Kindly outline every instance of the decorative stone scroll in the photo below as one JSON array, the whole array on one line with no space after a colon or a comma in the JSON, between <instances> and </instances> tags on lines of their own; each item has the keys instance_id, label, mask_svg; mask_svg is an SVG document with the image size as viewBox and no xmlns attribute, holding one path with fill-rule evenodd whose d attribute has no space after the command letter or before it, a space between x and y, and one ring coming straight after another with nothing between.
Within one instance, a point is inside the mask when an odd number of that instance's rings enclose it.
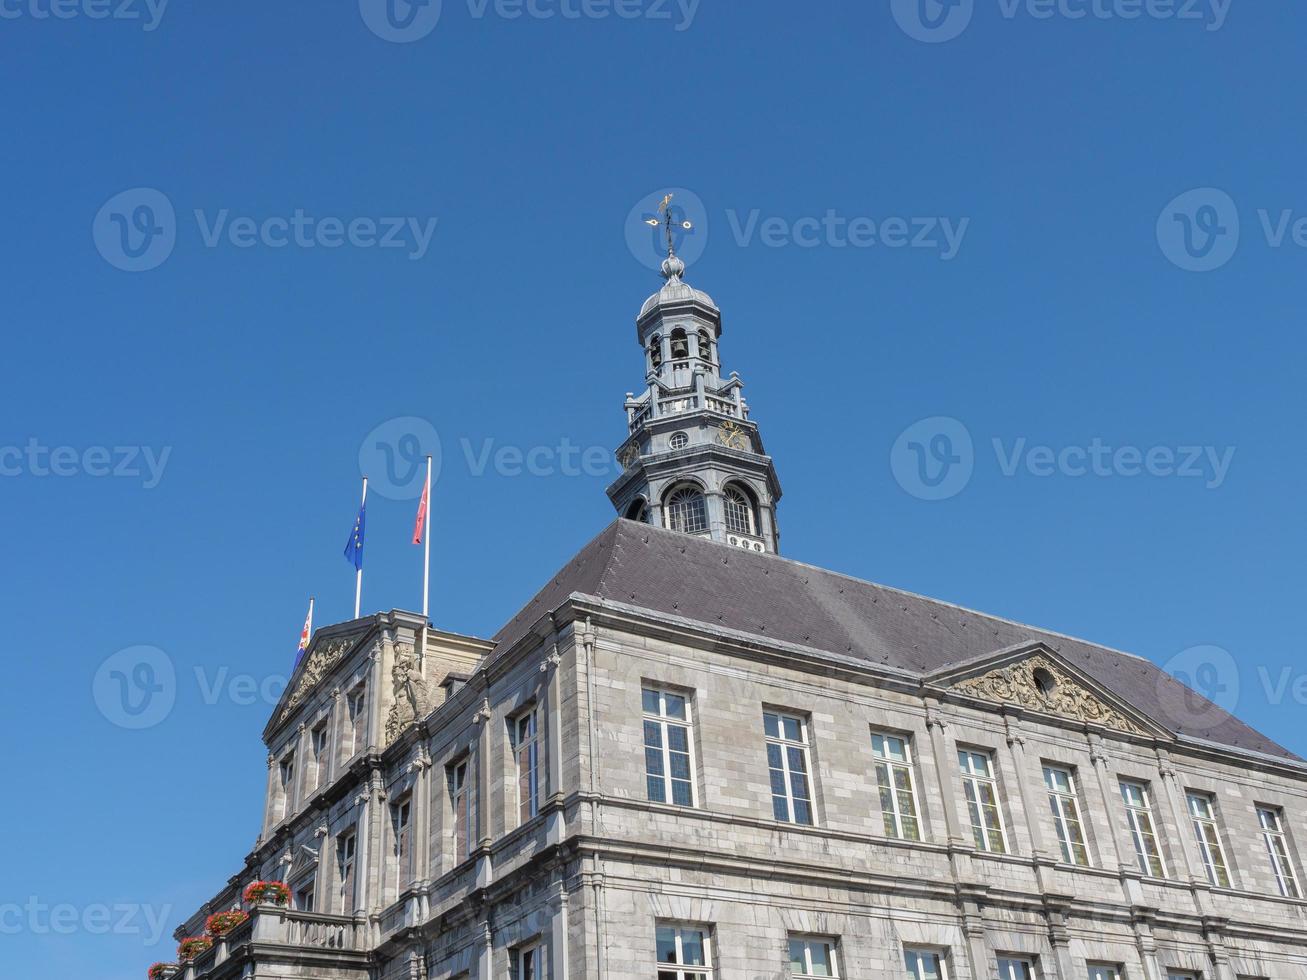
<instances>
[{"instance_id":1,"label":"decorative stone scroll","mask_svg":"<svg viewBox=\"0 0 1307 980\"><path fill-rule=\"evenodd\" d=\"M350 637L342 637L328 640L317 645L310 654L299 681L278 720L283 723L317 684L343 657L353 645L354 639Z\"/></svg>"},{"instance_id":2,"label":"decorative stone scroll","mask_svg":"<svg viewBox=\"0 0 1307 980\"><path fill-rule=\"evenodd\" d=\"M386 744L390 745L410 725L430 711L430 697L427 683L421 672L413 645L397 645L395 661L391 673L393 688L393 696L386 726Z\"/></svg>"},{"instance_id":3,"label":"decorative stone scroll","mask_svg":"<svg viewBox=\"0 0 1307 980\"><path fill-rule=\"evenodd\" d=\"M962 680L952 686L952 690L992 702L1014 704L1024 708L1073 718L1130 734L1147 735L1145 731L1120 712L1112 708L1043 656L1036 656L973 678Z\"/></svg>"}]
</instances>

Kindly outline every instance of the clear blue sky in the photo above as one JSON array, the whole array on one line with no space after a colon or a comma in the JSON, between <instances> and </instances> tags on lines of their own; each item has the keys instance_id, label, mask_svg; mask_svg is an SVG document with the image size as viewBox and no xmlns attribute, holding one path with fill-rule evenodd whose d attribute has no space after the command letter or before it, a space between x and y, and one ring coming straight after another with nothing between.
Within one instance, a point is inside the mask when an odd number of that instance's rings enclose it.
<instances>
[{"instance_id":1,"label":"clear blue sky","mask_svg":"<svg viewBox=\"0 0 1307 980\"><path fill-rule=\"evenodd\" d=\"M1301 4L1238 1L1198 20L1052 15L1010 0L978 0L955 40L924 44L896 22L889 3L702 2L694 9L635 4L639 17L542 18L450 0L427 37L394 44L369 3L171 3L157 22L93 19L94 0L76 0L71 19L41 18L47 0L6 0L1 20L4 388L0 492L5 514L7 852L0 906L0 971L139 980L150 961L172 959L171 928L237 870L258 833L266 769L259 734L272 707L229 682L286 673L310 593L319 596L319 625L350 616L354 582L341 553L357 504L360 446L392 418L425 418L440 435L444 461L434 497L434 618L440 627L487 636L612 516L603 489L612 471L518 475L475 467L486 448L615 447L623 436L622 395L642 382L632 318L659 281L627 247L627 214L655 190L681 186L703 201L690 279L722 304L726 368L739 371L784 485L782 550L795 558L1138 652L1165 664L1195 646L1219 646L1234 660L1199 656L1248 721L1303 754L1302 704L1265 690L1307 669L1298 617L1303 591L1304 249L1262 228L1305 213ZM97 670L116 652L143 644L163 651L176 676L173 711L145 731L119 727L95 699ZM244 246L238 219L292 219L298 210L311 219L438 219L425 251L407 225L409 248ZM418 604L420 552L408 543L414 501L376 494L369 505L365 610ZM1079 477L1077 446L1213 448L1221 476L1128 475L1130 455ZM960 429L916 431L891 450L909 425L935 416L957 420L975 446L970 482L942 501L907 492L918 453L960 456ZM121 191L151 188L175 209L175 247L155 269L134 273L114 234L161 226ZM945 218L965 232L957 249L897 247L895 219ZM141 476L100 476L99 446L170 449L156 486L143 461L111 460ZM872 219L889 240L837 247L853 219ZM1174 236L1191 230L1191 259L1219 268L1186 272ZM68 447L56 477L26 450ZM1163 210L1193 188L1217 188L1182 215ZM146 914L166 914L165 939L149 947ZM57 929L42 906L72 909Z\"/></svg>"}]
</instances>

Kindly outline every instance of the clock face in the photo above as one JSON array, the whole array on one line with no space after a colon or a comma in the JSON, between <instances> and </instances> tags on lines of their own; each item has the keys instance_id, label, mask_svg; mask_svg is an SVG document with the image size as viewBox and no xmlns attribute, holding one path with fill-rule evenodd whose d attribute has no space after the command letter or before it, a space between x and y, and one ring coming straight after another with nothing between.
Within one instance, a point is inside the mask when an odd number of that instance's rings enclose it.
<instances>
[{"instance_id":1,"label":"clock face","mask_svg":"<svg viewBox=\"0 0 1307 980\"><path fill-rule=\"evenodd\" d=\"M717 437L718 442L727 448L743 451L747 451L751 448L749 437L745 430L732 421L726 421L720 427Z\"/></svg>"}]
</instances>

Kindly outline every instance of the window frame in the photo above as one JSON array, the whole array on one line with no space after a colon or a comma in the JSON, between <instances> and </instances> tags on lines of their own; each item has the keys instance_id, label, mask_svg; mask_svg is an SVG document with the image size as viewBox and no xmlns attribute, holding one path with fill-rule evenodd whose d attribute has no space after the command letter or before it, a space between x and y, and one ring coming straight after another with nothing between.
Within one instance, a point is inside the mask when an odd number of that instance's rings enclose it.
<instances>
[{"instance_id":1,"label":"window frame","mask_svg":"<svg viewBox=\"0 0 1307 980\"><path fill-rule=\"evenodd\" d=\"M1301 899L1303 895L1293 857L1292 850L1285 825L1283 808L1264 804L1255 804L1255 812L1260 832L1267 850L1269 860L1281 897L1296 899ZM1268 827L1264 817L1269 817L1274 825Z\"/></svg>"},{"instance_id":2,"label":"window frame","mask_svg":"<svg viewBox=\"0 0 1307 980\"><path fill-rule=\"evenodd\" d=\"M1018 954L997 954L995 960L998 980L1038 980L1036 961L1034 957ZM1022 976L1014 976L1011 969L1016 966L1024 967ZM1003 973L1005 963L1009 968L1007 974Z\"/></svg>"},{"instance_id":3,"label":"window frame","mask_svg":"<svg viewBox=\"0 0 1307 980\"><path fill-rule=\"evenodd\" d=\"M694 740L694 709L692 695L670 687L651 683L641 683L642 735L645 754L646 798L651 802L681 807L695 808L699 806L697 782L697 763ZM670 728L684 729L689 774L687 779L680 779L673 775L672 759L673 752ZM685 717L681 720L667 713L667 696L679 698L684 706ZM676 783L688 784L690 798L688 803L678 802L675 797ZM650 751L658 751L662 769L662 774L649 773ZM656 779L662 783L663 800L656 800L650 793L651 781ZM657 727L660 745L651 747L648 737L650 724ZM652 713L646 703L646 694L654 694L658 700L658 714Z\"/></svg>"},{"instance_id":4,"label":"window frame","mask_svg":"<svg viewBox=\"0 0 1307 980\"><path fill-rule=\"evenodd\" d=\"M787 936L790 967L790 976L799 980L840 980L840 954L838 937L822 935L792 933ZM814 945L826 946L828 950L828 973L812 973L812 949ZM794 972L794 948L796 943L803 945L803 960L804 972Z\"/></svg>"},{"instance_id":5,"label":"window frame","mask_svg":"<svg viewBox=\"0 0 1307 980\"><path fill-rule=\"evenodd\" d=\"M412 794L406 792L390 804L392 835L392 847L391 852L395 862L396 895L400 894L406 885L411 884L414 878L414 802Z\"/></svg>"},{"instance_id":6,"label":"window frame","mask_svg":"<svg viewBox=\"0 0 1307 980\"><path fill-rule=\"evenodd\" d=\"M517 799L518 826L524 825L540 813L542 775L547 771L542 764L542 748L544 744L542 728L543 714L541 706L538 701L510 718L510 743L513 755Z\"/></svg>"},{"instance_id":7,"label":"window frame","mask_svg":"<svg viewBox=\"0 0 1307 980\"><path fill-rule=\"evenodd\" d=\"M929 957L934 959L937 970L937 980L950 980L950 973L948 961L948 950L939 948L927 946L905 946L903 948L903 956L907 980L931 980L928 976L918 969L914 969L913 962L914 958L919 963L921 959Z\"/></svg>"},{"instance_id":8,"label":"window frame","mask_svg":"<svg viewBox=\"0 0 1307 980\"><path fill-rule=\"evenodd\" d=\"M279 783L281 803L280 819L285 819L291 816L296 805L296 788L295 784L296 770L296 751L292 749L282 755L279 762Z\"/></svg>"},{"instance_id":9,"label":"window frame","mask_svg":"<svg viewBox=\"0 0 1307 980\"><path fill-rule=\"evenodd\" d=\"M313 787L316 791L323 786L329 769L330 733L329 722L325 719L310 730L310 750L313 756L314 768L314 782Z\"/></svg>"},{"instance_id":10,"label":"window frame","mask_svg":"<svg viewBox=\"0 0 1307 980\"><path fill-rule=\"evenodd\" d=\"M338 889L341 899L341 914L352 914L354 901L357 891L357 855L358 835L356 826L352 826L337 836L336 848Z\"/></svg>"},{"instance_id":11,"label":"window frame","mask_svg":"<svg viewBox=\"0 0 1307 980\"><path fill-rule=\"evenodd\" d=\"M710 924L675 921L655 921L655 948L654 953L655 973L660 979L665 974L671 974L673 980L712 980L716 967L713 946L713 930ZM699 948L703 951L704 964L689 964L685 962L683 950L683 936L688 933L698 933ZM659 933L665 930L672 930L676 960L663 962L658 957Z\"/></svg>"},{"instance_id":12,"label":"window frame","mask_svg":"<svg viewBox=\"0 0 1307 980\"><path fill-rule=\"evenodd\" d=\"M731 533L758 536L758 518L751 496L737 484L726 484L722 491L722 500L725 529ZM744 527L737 526L739 514L732 514L732 507L744 510Z\"/></svg>"},{"instance_id":13,"label":"window frame","mask_svg":"<svg viewBox=\"0 0 1307 980\"><path fill-rule=\"evenodd\" d=\"M885 836L895 839L919 842L923 840L920 800L917 792L915 774L915 755L911 737L873 728L870 733L877 793ZM912 810L911 819L916 828L915 837L904 832L901 791L894 778L896 771L906 772L907 788ZM886 754L878 753L876 745L878 738L884 744L891 740L900 742L903 746L904 761L899 761ZM885 808L886 793L893 809L887 812Z\"/></svg>"},{"instance_id":14,"label":"window frame","mask_svg":"<svg viewBox=\"0 0 1307 980\"><path fill-rule=\"evenodd\" d=\"M1215 795L1201 791L1187 789L1185 793L1186 799L1186 810L1195 837L1200 859L1209 883L1215 887L1228 889L1233 887L1233 880L1219 826ZM1207 813L1203 815L1194 812L1194 804L1203 804ZM1210 836L1203 832L1210 831Z\"/></svg>"},{"instance_id":15,"label":"window frame","mask_svg":"<svg viewBox=\"0 0 1307 980\"><path fill-rule=\"evenodd\" d=\"M446 767L446 778L452 816L451 835L457 864L469 858L476 847L476 818L475 773L470 755L466 755L449 763ZM460 832L463 838L460 846Z\"/></svg>"},{"instance_id":16,"label":"window frame","mask_svg":"<svg viewBox=\"0 0 1307 980\"><path fill-rule=\"evenodd\" d=\"M1053 817L1055 833L1061 848L1063 863L1081 867L1093 867L1088 836L1079 799L1078 772L1071 766L1045 762L1042 766L1045 787ZM1065 776L1069 789L1065 791L1057 788L1051 778L1055 773ZM1079 837L1078 845L1070 836L1073 825ZM1077 847L1083 854L1083 860L1078 860Z\"/></svg>"},{"instance_id":17,"label":"window frame","mask_svg":"<svg viewBox=\"0 0 1307 980\"><path fill-rule=\"evenodd\" d=\"M1122 801L1126 812L1127 824L1135 850L1138 865L1145 875L1161 878L1168 878L1166 859L1157 830L1157 824L1154 816L1151 786L1147 781L1126 777L1119 777L1118 782ZM1132 803L1127 795L1128 787L1138 788L1142 804ZM1154 849L1149 853L1146 845L1150 840ZM1155 856L1158 868L1152 867L1151 860ZM1143 821L1147 821L1147 830L1142 825Z\"/></svg>"},{"instance_id":18,"label":"window frame","mask_svg":"<svg viewBox=\"0 0 1307 980\"><path fill-rule=\"evenodd\" d=\"M514 949L513 966L513 975L516 980L542 980L543 947L539 940L535 940L520 945ZM529 960L532 971L528 974L526 966Z\"/></svg>"},{"instance_id":19,"label":"window frame","mask_svg":"<svg viewBox=\"0 0 1307 980\"><path fill-rule=\"evenodd\" d=\"M311 913L317 911L316 878L316 873L307 873L292 884L292 899L291 906L294 910ZM307 903L304 897L307 893Z\"/></svg>"},{"instance_id":20,"label":"window frame","mask_svg":"<svg viewBox=\"0 0 1307 980\"><path fill-rule=\"evenodd\" d=\"M1006 855L1011 853L1010 842L1007 831L997 773L996 757L994 751L979 747L973 748L957 746L958 758L970 825L977 849L985 853ZM994 830L985 825L983 818L986 806L992 806L998 825L999 847L994 848L990 835ZM977 773L972 764L975 758L982 758L986 764L984 774ZM993 800L992 805L982 802L981 790L986 788L990 791Z\"/></svg>"},{"instance_id":21,"label":"window frame","mask_svg":"<svg viewBox=\"0 0 1307 980\"><path fill-rule=\"evenodd\" d=\"M367 702L366 681L361 681L348 691L346 703L346 720L348 725L350 738L350 749L346 758L351 758L366 748Z\"/></svg>"},{"instance_id":22,"label":"window frame","mask_svg":"<svg viewBox=\"0 0 1307 980\"><path fill-rule=\"evenodd\" d=\"M775 778L770 778L770 791L773 819L798 826L817 826L817 818L810 748L811 743L808 718L804 715L779 709L763 708L764 740L768 762L769 776L779 771L784 779L784 796L779 798L775 788ZM794 772L791 751L799 752L803 767L801 774L807 797L797 797L794 792ZM792 740L785 735L785 721L797 722L799 726L799 740ZM809 820L797 819L795 806L796 800L800 800L808 806ZM777 735L773 736L767 732L767 718L776 718ZM771 749L774 745L782 764L779 769L773 765ZM777 801L784 799L786 817L776 815Z\"/></svg>"},{"instance_id":23,"label":"window frame","mask_svg":"<svg viewBox=\"0 0 1307 980\"><path fill-rule=\"evenodd\" d=\"M1124 980L1124 973L1122 964L1103 961L1092 961L1086 961L1086 980ZM1103 971L1097 974L1096 971Z\"/></svg>"},{"instance_id":24,"label":"window frame","mask_svg":"<svg viewBox=\"0 0 1307 980\"><path fill-rule=\"evenodd\" d=\"M673 487L664 498L663 511L664 525L668 530L693 535L701 535L709 533L710 529L707 501L707 496L701 487L692 483L681 483ZM693 523L687 517L694 517ZM675 526L678 521L682 526Z\"/></svg>"}]
</instances>

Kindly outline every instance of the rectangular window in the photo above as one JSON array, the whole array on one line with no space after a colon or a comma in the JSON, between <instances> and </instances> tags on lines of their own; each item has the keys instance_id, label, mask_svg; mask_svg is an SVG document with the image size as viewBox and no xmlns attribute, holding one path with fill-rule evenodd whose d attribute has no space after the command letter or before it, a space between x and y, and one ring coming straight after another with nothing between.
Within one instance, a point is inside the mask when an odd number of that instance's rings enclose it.
<instances>
[{"instance_id":1,"label":"rectangular window","mask_svg":"<svg viewBox=\"0 0 1307 980\"><path fill-rule=\"evenodd\" d=\"M1053 819L1064 862L1088 867L1090 862L1083 829L1075 775L1070 769L1054 766L1043 766L1043 773Z\"/></svg>"},{"instance_id":2,"label":"rectangular window","mask_svg":"<svg viewBox=\"0 0 1307 980\"><path fill-rule=\"evenodd\" d=\"M475 825L473 804L474 798L474 789L469 780L471 775L470 760L465 759L449 766L447 770L447 775L453 818L453 833L456 858L460 861L470 853Z\"/></svg>"},{"instance_id":3,"label":"rectangular window","mask_svg":"<svg viewBox=\"0 0 1307 980\"><path fill-rule=\"evenodd\" d=\"M814 820L809 777L807 722L801 717L764 711L764 731L770 776L774 816L777 820L799 824L813 824Z\"/></svg>"},{"instance_id":4,"label":"rectangular window","mask_svg":"<svg viewBox=\"0 0 1307 980\"><path fill-rule=\"evenodd\" d=\"M1166 869L1159 846L1153 817L1149 787L1144 783L1121 779L1119 784L1126 811L1128 829L1132 839L1141 871L1145 874L1160 878L1166 876Z\"/></svg>"},{"instance_id":5,"label":"rectangular window","mask_svg":"<svg viewBox=\"0 0 1307 980\"><path fill-rule=\"evenodd\" d=\"M1202 980L1198 974L1186 972L1167 971L1167 980Z\"/></svg>"},{"instance_id":6,"label":"rectangular window","mask_svg":"<svg viewBox=\"0 0 1307 980\"><path fill-rule=\"evenodd\" d=\"M328 740L328 727L325 720L311 731L311 747L313 755L314 771L314 789L320 788L325 784L328 774L327 754Z\"/></svg>"},{"instance_id":7,"label":"rectangular window","mask_svg":"<svg viewBox=\"0 0 1307 980\"><path fill-rule=\"evenodd\" d=\"M314 911L314 895L315 881L314 877L309 877L297 885L294 894L294 908L300 911L310 912Z\"/></svg>"},{"instance_id":8,"label":"rectangular window","mask_svg":"<svg viewBox=\"0 0 1307 980\"><path fill-rule=\"evenodd\" d=\"M712 960L709 931L704 927L696 926L658 925L656 929L657 980L712 980Z\"/></svg>"},{"instance_id":9,"label":"rectangular window","mask_svg":"<svg viewBox=\"0 0 1307 980\"><path fill-rule=\"evenodd\" d=\"M524 824L539 813L540 773L540 739L539 734L540 710L536 707L510 720L512 745L515 758L519 824Z\"/></svg>"},{"instance_id":10,"label":"rectangular window","mask_svg":"<svg viewBox=\"0 0 1307 980\"><path fill-rule=\"evenodd\" d=\"M792 976L796 978L835 978L839 977L836 953L836 942L835 938L819 937L793 937L789 937L789 952Z\"/></svg>"},{"instance_id":11,"label":"rectangular window","mask_svg":"<svg viewBox=\"0 0 1307 980\"><path fill-rule=\"evenodd\" d=\"M1208 880L1217 887L1229 888L1231 883L1217 824L1213 796L1196 792L1187 792L1187 797L1189 813L1196 841Z\"/></svg>"},{"instance_id":12,"label":"rectangular window","mask_svg":"<svg viewBox=\"0 0 1307 980\"><path fill-rule=\"evenodd\" d=\"M1032 962L1023 958L1015 958L1001 957L997 960L999 980L1034 980L1034 971Z\"/></svg>"},{"instance_id":13,"label":"rectangular window","mask_svg":"<svg viewBox=\"0 0 1307 980\"><path fill-rule=\"evenodd\" d=\"M516 963L515 980L540 980L542 975L541 950L538 945L530 945L519 948L516 952L515 959Z\"/></svg>"},{"instance_id":14,"label":"rectangular window","mask_svg":"<svg viewBox=\"0 0 1307 980\"><path fill-rule=\"evenodd\" d=\"M904 953L906 972L908 980L948 980L945 962L941 954L933 951L907 948Z\"/></svg>"},{"instance_id":15,"label":"rectangular window","mask_svg":"<svg viewBox=\"0 0 1307 980\"><path fill-rule=\"evenodd\" d=\"M642 694L647 794L650 801L693 807L695 803L693 780L693 752L690 735L691 705L686 696L655 688L644 688Z\"/></svg>"},{"instance_id":16,"label":"rectangular window","mask_svg":"<svg viewBox=\"0 0 1307 980\"><path fill-rule=\"evenodd\" d=\"M1120 968L1118 964L1094 963L1088 963L1087 976L1087 980L1122 980Z\"/></svg>"},{"instance_id":17,"label":"rectangular window","mask_svg":"<svg viewBox=\"0 0 1307 980\"><path fill-rule=\"evenodd\" d=\"M357 840L356 830L351 829L340 836L337 843L338 879L340 883L341 902L339 912L347 916L354 911L355 889L355 871Z\"/></svg>"},{"instance_id":18,"label":"rectangular window","mask_svg":"<svg viewBox=\"0 0 1307 980\"><path fill-rule=\"evenodd\" d=\"M1281 896L1298 899L1302 897L1283 825L1283 812L1280 808L1264 807L1257 807L1257 816Z\"/></svg>"},{"instance_id":19,"label":"rectangular window","mask_svg":"<svg viewBox=\"0 0 1307 980\"><path fill-rule=\"evenodd\" d=\"M888 837L917 841L921 838L910 741L901 737L873 732L871 737L880 805L885 833Z\"/></svg>"},{"instance_id":20,"label":"rectangular window","mask_svg":"<svg viewBox=\"0 0 1307 980\"><path fill-rule=\"evenodd\" d=\"M349 752L347 757L351 757L366 748L366 689L365 684L358 684L349 694L347 698L347 705L349 744Z\"/></svg>"},{"instance_id":21,"label":"rectangular window","mask_svg":"<svg viewBox=\"0 0 1307 980\"><path fill-rule=\"evenodd\" d=\"M1006 835L998 800L997 782L994 775L992 758L988 753L962 749L958 754L962 775L963 786L975 843L979 850L996 853L1007 853Z\"/></svg>"},{"instance_id":22,"label":"rectangular window","mask_svg":"<svg viewBox=\"0 0 1307 980\"><path fill-rule=\"evenodd\" d=\"M284 756L280 763L281 817L286 817L290 815L294 806L294 794L295 760L293 752Z\"/></svg>"},{"instance_id":23,"label":"rectangular window","mask_svg":"<svg viewBox=\"0 0 1307 980\"><path fill-rule=\"evenodd\" d=\"M411 799L406 798L391 805L391 814L394 838L393 843L393 851L395 862L397 887L401 890L412 878L412 834L411 830L412 804Z\"/></svg>"}]
</instances>

